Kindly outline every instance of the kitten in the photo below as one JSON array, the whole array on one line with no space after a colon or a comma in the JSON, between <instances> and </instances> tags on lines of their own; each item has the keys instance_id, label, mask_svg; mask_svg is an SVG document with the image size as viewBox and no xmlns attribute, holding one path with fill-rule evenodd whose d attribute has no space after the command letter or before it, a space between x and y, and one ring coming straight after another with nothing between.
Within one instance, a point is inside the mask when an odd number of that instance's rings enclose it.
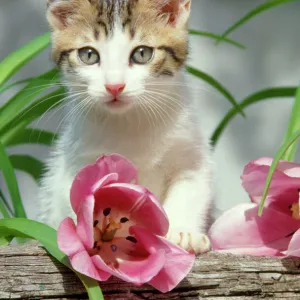
<instances>
[{"instance_id":1,"label":"kitten","mask_svg":"<svg viewBox=\"0 0 300 300\"><path fill-rule=\"evenodd\" d=\"M170 221L170 230L167 238L189 251L200 253L208 251L210 247L209 240L204 233L207 228L212 203L210 150L198 127L196 113L183 78L183 68L188 52L188 37L187 24L190 11L190 0L48 0L48 19L52 30L53 58L60 68L69 90L69 99L67 105L68 120L48 164L48 170L42 182L40 197L40 220L56 228L65 216L73 216L69 199L69 191L74 176L84 165L95 162L98 157L104 154L115 153L121 154L133 162L139 170L139 183L149 189L161 199Z\"/></svg>"}]
</instances>

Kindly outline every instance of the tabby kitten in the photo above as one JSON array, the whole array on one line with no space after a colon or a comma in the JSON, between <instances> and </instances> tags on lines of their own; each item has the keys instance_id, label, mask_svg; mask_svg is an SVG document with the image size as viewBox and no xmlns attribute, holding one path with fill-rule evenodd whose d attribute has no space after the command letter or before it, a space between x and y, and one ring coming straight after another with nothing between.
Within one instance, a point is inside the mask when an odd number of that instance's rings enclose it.
<instances>
[{"instance_id":1,"label":"tabby kitten","mask_svg":"<svg viewBox=\"0 0 300 300\"><path fill-rule=\"evenodd\" d=\"M210 250L210 243L205 234L212 200L210 150L199 129L193 103L189 95L187 86L184 82L182 70L188 53L188 37L187 24L190 11L190 0L48 0L48 20L52 29L53 58L61 70L70 94L65 105L68 118L52 156L48 163L48 170L43 180L40 195L40 211L38 219L56 228L65 216L73 216L69 198L69 191L74 176L84 165L95 162L98 157L104 154L115 153L121 154L133 162L139 170L139 183L149 189L161 199L170 221L170 231L167 238L189 251L200 253Z\"/></svg>"}]
</instances>

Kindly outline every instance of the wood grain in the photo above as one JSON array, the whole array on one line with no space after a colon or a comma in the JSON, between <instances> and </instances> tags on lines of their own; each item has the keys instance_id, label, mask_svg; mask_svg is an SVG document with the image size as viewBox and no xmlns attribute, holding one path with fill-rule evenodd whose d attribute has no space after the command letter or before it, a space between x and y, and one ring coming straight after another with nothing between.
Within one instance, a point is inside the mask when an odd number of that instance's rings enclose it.
<instances>
[{"instance_id":1,"label":"wood grain","mask_svg":"<svg viewBox=\"0 0 300 300\"><path fill-rule=\"evenodd\" d=\"M179 299L190 300L194 299L217 300L264 299L264 300L279 299L293 300L300 299L300 260L289 258L262 258L242 256L224 255L209 253L198 258L192 271L176 290L167 294L160 294L149 286L136 287L114 279L101 283L102 288L105 295L105 300L139 300L143 299L152 300L175 300ZM41 248L34 246L24 246L20 247L0 247L0 299L88 299L81 283L72 272L54 260Z\"/></svg>"}]
</instances>

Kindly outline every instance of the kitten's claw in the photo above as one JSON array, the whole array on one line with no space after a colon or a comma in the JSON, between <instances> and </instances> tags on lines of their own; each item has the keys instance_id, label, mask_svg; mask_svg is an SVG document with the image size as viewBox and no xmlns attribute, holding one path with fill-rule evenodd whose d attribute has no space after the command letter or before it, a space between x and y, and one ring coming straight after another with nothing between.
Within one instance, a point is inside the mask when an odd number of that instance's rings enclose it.
<instances>
[{"instance_id":1,"label":"kitten's claw","mask_svg":"<svg viewBox=\"0 0 300 300\"><path fill-rule=\"evenodd\" d=\"M195 232L190 232L171 229L170 228L169 232L166 237L169 241L174 243L191 253L193 253L197 255L205 253L209 251L210 251L211 247L209 239L205 234L203 234Z\"/></svg>"}]
</instances>

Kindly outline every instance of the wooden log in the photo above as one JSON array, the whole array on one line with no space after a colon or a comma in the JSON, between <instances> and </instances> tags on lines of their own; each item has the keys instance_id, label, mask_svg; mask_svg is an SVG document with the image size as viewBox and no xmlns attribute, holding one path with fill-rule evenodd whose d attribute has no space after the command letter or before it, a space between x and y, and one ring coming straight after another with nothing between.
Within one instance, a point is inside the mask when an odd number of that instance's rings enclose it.
<instances>
[{"instance_id":1,"label":"wooden log","mask_svg":"<svg viewBox=\"0 0 300 300\"><path fill-rule=\"evenodd\" d=\"M136 287L113 278L106 282L102 282L101 286L105 296L105 300L139 300L143 299L152 300L175 300L179 299L190 300L198 299L213 300L225 300L260 299L268 300L279 299L293 300L300 299L300 260L292 258L274 258L225 255L211 253L198 257L192 272L187 277L173 292L166 294L160 294L149 286ZM49 256L42 248L35 246L24 246L20 247L0 247L0 299L88 299L85 290L81 283L72 272Z\"/></svg>"}]
</instances>

